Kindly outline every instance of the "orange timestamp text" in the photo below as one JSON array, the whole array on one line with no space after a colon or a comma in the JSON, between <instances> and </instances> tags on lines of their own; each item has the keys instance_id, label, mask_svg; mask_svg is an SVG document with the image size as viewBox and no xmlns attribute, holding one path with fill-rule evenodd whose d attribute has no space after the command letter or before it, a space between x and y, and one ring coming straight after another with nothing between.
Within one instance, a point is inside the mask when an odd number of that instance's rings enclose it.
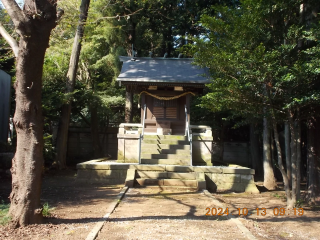
<instances>
[{"instance_id":1,"label":"orange timestamp text","mask_svg":"<svg viewBox=\"0 0 320 240\"><path fill-rule=\"evenodd\" d=\"M208 208L210 207L206 208L206 216L219 216L228 215L241 216L239 215L248 216L254 215L259 216L266 216L268 211L269 212L275 216L287 216L291 215L296 216L301 216L305 213L304 212L303 208L295 208L288 210L290 209L282 208L276 208L270 209L263 208L259 208L253 209L256 211L250 211L246 208L237 208L235 212L234 210L233 213L229 212L229 208L224 209L222 208Z\"/></svg>"}]
</instances>

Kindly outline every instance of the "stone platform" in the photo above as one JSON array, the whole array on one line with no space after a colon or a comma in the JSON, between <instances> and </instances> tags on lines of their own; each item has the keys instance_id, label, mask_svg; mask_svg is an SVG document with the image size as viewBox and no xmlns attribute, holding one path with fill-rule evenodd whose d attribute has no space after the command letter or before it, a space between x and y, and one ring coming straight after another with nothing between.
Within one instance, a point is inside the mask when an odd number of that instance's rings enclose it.
<instances>
[{"instance_id":1,"label":"stone platform","mask_svg":"<svg viewBox=\"0 0 320 240\"><path fill-rule=\"evenodd\" d=\"M131 187L134 186L149 185L172 186L184 186L193 187L199 190L205 188L212 192L221 192L225 191L258 193L259 192L254 183L254 170L249 168L239 167L211 166L192 166L170 165L157 165L130 163L121 163L110 160L98 159L77 164L77 179L80 181L99 182L103 182L107 184L125 184Z\"/></svg>"}]
</instances>

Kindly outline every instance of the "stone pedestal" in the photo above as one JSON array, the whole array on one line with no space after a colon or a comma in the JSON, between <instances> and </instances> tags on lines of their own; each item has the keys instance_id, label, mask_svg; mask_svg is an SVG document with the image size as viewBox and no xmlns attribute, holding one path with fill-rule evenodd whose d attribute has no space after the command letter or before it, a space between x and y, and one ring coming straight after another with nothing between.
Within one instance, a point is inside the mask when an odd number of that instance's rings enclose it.
<instances>
[{"instance_id":1,"label":"stone pedestal","mask_svg":"<svg viewBox=\"0 0 320 240\"><path fill-rule=\"evenodd\" d=\"M142 125L140 124L122 123L119 127L119 133L117 134L118 142L118 153L117 162L126 163L138 163L139 161L139 145L140 135L142 132Z\"/></svg>"},{"instance_id":2,"label":"stone pedestal","mask_svg":"<svg viewBox=\"0 0 320 240\"><path fill-rule=\"evenodd\" d=\"M196 165L201 165L212 166L212 142L213 140L211 127L200 125L190 125L190 131L192 134L192 157L193 165L198 166Z\"/></svg>"}]
</instances>

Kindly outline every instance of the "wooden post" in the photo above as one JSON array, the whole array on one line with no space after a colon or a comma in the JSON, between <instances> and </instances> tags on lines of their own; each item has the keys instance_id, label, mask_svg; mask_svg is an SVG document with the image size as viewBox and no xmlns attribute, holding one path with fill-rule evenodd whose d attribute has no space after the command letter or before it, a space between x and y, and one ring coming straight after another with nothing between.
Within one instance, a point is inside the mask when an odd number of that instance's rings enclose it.
<instances>
[{"instance_id":1,"label":"wooden post","mask_svg":"<svg viewBox=\"0 0 320 240\"><path fill-rule=\"evenodd\" d=\"M191 116L190 115L190 109L191 95L189 94L187 95L186 96L186 104L187 108L188 120L189 124L191 124L190 121Z\"/></svg>"},{"instance_id":2,"label":"wooden post","mask_svg":"<svg viewBox=\"0 0 320 240\"><path fill-rule=\"evenodd\" d=\"M143 94L142 92L140 101L141 115L141 124L143 123L144 111L144 107L143 107L146 102L146 98L145 100L146 97L144 92ZM147 113L146 114L146 119L147 117ZM147 111L147 109L145 110Z\"/></svg>"},{"instance_id":3,"label":"wooden post","mask_svg":"<svg viewBox=\"0 0 320 240\"><path fill-rule=\"evenodd\" d=\"M125 114L125 122L128 123L132 122L132 117L133 119L132 113L133 99L133 95L132 91L130 91L129 87L127 87L126 92L126 97Z\"/></svg>"}]
</instances>

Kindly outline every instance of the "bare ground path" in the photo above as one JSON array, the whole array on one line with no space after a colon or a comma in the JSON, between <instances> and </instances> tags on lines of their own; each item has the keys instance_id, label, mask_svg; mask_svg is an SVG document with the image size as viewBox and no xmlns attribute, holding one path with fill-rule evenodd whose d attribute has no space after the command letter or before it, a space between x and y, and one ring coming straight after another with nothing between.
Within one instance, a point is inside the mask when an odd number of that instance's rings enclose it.
<instances>
[{"instance_id":1,"label":"bare ground path","mask_svg":"<svg viewBox=\"0 0 320 240\"><path fill-rule=\"evenodd\" d=\"M139 189L130 189L103 227L97 239L215 239L247 239L246 235L229 219L225 216L204 216L207 212L206 208L218 210L219 206L212 199L201 192L196 193L187 191L169 190L162 190L158 188L141 188ZM96 224L105 215L107 210L124 186L115 186L77 182L75 177L76 171L69 170L50 175L46 175L44 179L42 197L42 203L48 202L54 217L46 218L44 224L40 224L11 230L4 226L0 226L0 239L21 240L27 239L44 240L65 240L85 239ZM259 194L229 193L212 194L222 205L229 210L229 214L233 214L253 234L256 239L309 239L320 240L320 210L319 205L312 208L302 205L304 212L302 217L292 211L282 216L275 216L273 209L285 208L284 191L276 192L266 192ZM1 179L0 186L0 199L7 202L11 189L11 179ZM248 216L238 215L238 211L248 208ZM266 208L266 216L256 214L258 209Z\"/></svg>"},{"instance_id":2,"label":"bare ground path","mask_svg":"<svg viewBox=\"0 0 320 240\"><path fill-rule=\"evenodd\" d=\"M98 240L107 239L196 239L247 239L233 222L225 216L206 216L206 208L218 207L213 204L211 199L206 196L203 192L189 192L176 190L163 190L160 188L137 188L129 190L124 198L105 224L97 238Z\"/></svg>"}]
</instances>

